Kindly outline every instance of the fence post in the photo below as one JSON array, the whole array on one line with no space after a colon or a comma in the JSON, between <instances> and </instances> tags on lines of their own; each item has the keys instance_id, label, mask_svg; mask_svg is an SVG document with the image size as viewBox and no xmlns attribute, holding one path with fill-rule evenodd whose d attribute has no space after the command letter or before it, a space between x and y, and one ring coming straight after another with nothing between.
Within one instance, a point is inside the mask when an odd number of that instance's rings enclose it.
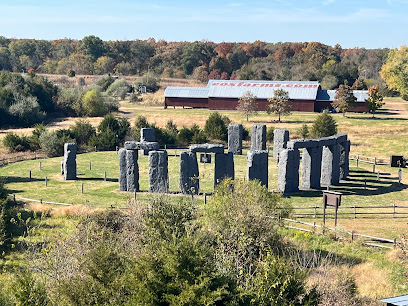
<instances>
[{"instance_id":1,"label":"fence post","mask_svg":"<svg viewBox=\"0 0 408 306\"><path fill-rule=\"evenodd\" d=\"M315 202L314 213L314 217L316 220L317 212L317 205Z\"/></svg>"},{"instance_id":2,"label":"fence post","mask_svg":"<svg viewBox=\"0 0 408 306\"><path fill-rule=\"evenodd\" d=\"M392 240L394 241L393 243L394 249L396 247L397 243L397 239L395 238Z\"/></svg>"},{"instance_id":3,"label":"fence post","mask_svg":"<svg viewBox=\"0 0 408 306\"><path fill-rule=\"evenodd\" d=\"M399 169L398 174L399 185L401 185L402 177L402 171L403 170Z\"/></svg>"},{"instance_id":4,"label":"fence post","mask_svg":"<svg viewBox=\"0 0 408 306\"><path fill-rule=\"evenodd\" d=\"M97 146L94 146L95 152L97 151Z\"/></svg>"},{"instance_id":5,"label":"fence post","mask_svg":"<svg viewBox=\"0 0 408 306\"><path fill-rule=\"evenodd\" d=\"M34 152L35 156L35 161L37 158L37 154L38 153Z\"/></svg>"},{"instance_id":6,"label":"fence post","mask_svg":"<svg viewBox=\"0 0 408 306\"><path fill-rule=\"evenodd\" d=\"M42 170L42 164L41 160L39 164L40 170Z\"/></svg>"},{"instance_id":7,"label":"fence post","mask_svg":"<svg viewBox=\"0 0 408 306\"><path fill-rule=\"evenodd\" d=\"M351 240L353 243L354 239L354 232L352 229L351 234Z\"/></svg>"},{"instance_id":8,"label":"fence post","mask_svg":"<svg viewBox=\"0 0 408 306\"><path fill-rule=\"evenodd\" d=\"M134 195L134 200L136 203L137 197L137 193L135 188Z\"/></svg>"},{"instance_id":9,"label":"fence post","mask_svg":"<svg viewBox=\"0 0 408 306\"><path fill-rule=\"evenodd\" d=\"M364 189L365 191L367 187L367 183L365 178L364 180Z\"/></svg>"},{"instance_id":10,"label":"fence post","mask_svg":"<svg viewBox=\"0 0 408 306\"><path fill-rule=\"evenodd\" d=\"M84 194L84 183L81 183L81 193Z\"/></svg>"},{"instance_id":11,"label":"fence post","mask_svg":"<svg viewBox=\"0 0 408 306\"><path fill-rule=\"evenodd\" d=\"M92 170L92 162L90 160L89 165L89 170Z\"/></svg>"},{"instance_id":12,"label":"fence post","mask_svg":"<svg viewBox=\"0 0 408 306\"><path fill-rule=\"evenodd\" d=\"M107 175L105 170L104 175L104 181L108 180L107 179Z\"/></svg>"},{"instance_id":13,"label":"fence post","mask_svg":"<svg viewBox=\"0 0 408 306\"><path fill-rule=\"evenodd\" d=\"M45 185L47 188L48 184L48 178L46 175L45 180Z\"/></svg>"},{"instance_id":14,"label":"fence post","mask_svg":"<svg viewBox=\"0 0 408 306\"><path fill-rule=\"evenodd\" d=\"M393 204L393 218L395 218L395 214L396 210L395 201Z\"/></svg>"},{"instance_id":15,"label":"fence post","mask_svg":"<svg viewBox=\"0 0 408 306\"><path fill-rule=\"evenodd\" d=\"M357 156L356 162L356 166L358 169L359 165L359 153Z\"/></svg>"},{"instance_id":16,"label":"fence post","mask_svg":"<svg viewBox=\"0 0 408 306\"><path fill-rule=\"evenodd\" d=\"M356 205L354 202L354 218L356 218Z\"/></svg>"},{"instance_id":17,"label":"fence post","mask_svg":"<svg viewBox=\"0 0 408 306\"><path fill-rule=\"evenodd\" d=\"M14 193L13 196L14 204L16 204L16 195Z\"/></svg>"},{"instance_id":18,"label":"fence post","mask_svg":"<svg viewBox=\"0 0 408 306\"><path fill-rule=\"evenodd\" d=\"M378 170L377 175L377 181L379 181L380 177L380 172Z\"/></svg>"},{"instance_id":19,"label":"fence post","mask_svg":"<svg viewBox=\"0 0 408 306\"><path fill-rule=\"evenodd\" d=\"M207 193L204 193L204 204L207 204Z\"/></svg>"},{"instance_id":20,"label":"fence post","mask_svg":"<svg viewBox=\"0 0 408 306\"><path fill-rule=\"evenodd\" d=\"M30 169L29 174L29 178L31 181L32 177L32 171Z\"/></svg>"}]
</instances>

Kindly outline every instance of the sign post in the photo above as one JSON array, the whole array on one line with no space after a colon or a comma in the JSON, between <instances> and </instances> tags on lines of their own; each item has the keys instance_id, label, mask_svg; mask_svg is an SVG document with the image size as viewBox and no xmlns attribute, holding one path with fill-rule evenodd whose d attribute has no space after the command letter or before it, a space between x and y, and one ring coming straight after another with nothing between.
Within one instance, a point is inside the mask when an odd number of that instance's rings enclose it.
<instances>
[{"instance_id":1,"label":"sign post","mask_svg":"<svg viewBox=\"0 0 408 306\"><path fill-rule=\"evenodd\" d=\"M341 199L342 193L331 191L323 191L323 210L324 208L323 215L323 225L325 228L326 214L326 206L330 206L335 208L335 227L337 227L337 219L338 215L337 214L339 206L340 208L341 203Z\"/></svg>"}]
</instances>

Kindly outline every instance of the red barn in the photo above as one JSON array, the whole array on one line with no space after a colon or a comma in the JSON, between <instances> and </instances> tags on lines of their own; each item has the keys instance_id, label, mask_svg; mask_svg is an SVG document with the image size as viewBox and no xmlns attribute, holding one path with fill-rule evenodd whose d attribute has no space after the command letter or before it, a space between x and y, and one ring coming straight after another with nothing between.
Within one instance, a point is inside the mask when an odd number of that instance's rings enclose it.
<instances>
[{"instance_id":1,"label":"red barn","mask_svg":"<svg viewBox=\"0 0 408 306\"><path fill-rule=\"evenodd\" d=\"M174 106L179 106L195 108L208 108L214 110L236 110L239 98L242 97L245 92L250 91L253 95L257 97L258 109L260 111L266 110L268 103L267 99L274 96L274 91L278 89L283 89L289 92L289 100L294 111L315 112L330 107L331 100L332 96L331 91L321 91L320 84L316 81L266 81L244 80L210 80L206 87L167 87L164 94L165 98L165 107ZM364 109L359 104L355 111L368 111ZM320 96L320 100L316 99Z\"/></svg>"}]
</instances>

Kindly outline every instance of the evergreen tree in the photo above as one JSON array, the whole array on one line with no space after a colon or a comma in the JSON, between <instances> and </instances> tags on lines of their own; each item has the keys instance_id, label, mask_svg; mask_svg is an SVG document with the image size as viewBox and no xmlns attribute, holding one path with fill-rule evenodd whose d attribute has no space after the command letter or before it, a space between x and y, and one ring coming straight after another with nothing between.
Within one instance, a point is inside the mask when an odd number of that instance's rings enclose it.
<instances>
[{"instance_id":1,"label":"evergreen tree","mask_svg":"<svg viewBox=\"0 0 408 306\"><path fill-rule=\"evenodd\" d=\"M318 116L314 122L311 130L311 134L312 138L318 138L331 136L336 134L337 132L337 124L333 117L328 114L328 113L324 112Z\"/></svg>"}]
</instances>

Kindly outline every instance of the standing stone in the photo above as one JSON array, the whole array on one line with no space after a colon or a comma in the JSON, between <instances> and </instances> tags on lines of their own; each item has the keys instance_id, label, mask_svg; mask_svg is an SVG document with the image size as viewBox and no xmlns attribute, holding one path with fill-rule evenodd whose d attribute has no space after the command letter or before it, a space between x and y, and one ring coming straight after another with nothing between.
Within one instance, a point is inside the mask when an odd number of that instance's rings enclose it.
<instances>
[{"instance_id":1,"label":"standing stone","mask_svg":"<svg viewBox=\"0 0 408 306\"><path fill-rule=\"evenodd\" d=\"M136 150L126 150L126 173L127 191L139 191L139 177L138 158L138 151Z\"/></svg>"},{"instance_id":2,"label":"standing stone","mask_svg":"<svg viewBox=\"0 0 408 306\"><path fill-rule=\"evenodd\" d=\"M332 185L338 185L340 176L340 151L339 146L336 142L335 144L327 146L323 146L322 158L321 173L321 185L327 186Z\"/></svg>"},{"instance_id":3,"label":"standing stone","mask_svg":"<svg viewBox=\"0 0 408 306\"><path fill-rule=\"evenodd\" d=\"M280 152L278 170L278 190L284 193L295 192L299 190L299 173L300 157L300 153L298 149L285 149Z\"/></svg>"},{"instance_id":4,"label":"standing stone","mask_svg":"<svg viewBox=\"0 0 408 306\"><path fill-rule=\"evenodd\" d=\"M349 172L349 158L350 144L350 140L347 140L347 141L340 143L339 142L340 150L340 180L346 180L348 176Z\"/></svg>"},{"instance_id":5,"label":"standing stone","mask_svg":"<svg viewBox=\"0 0 408 306\"><path fill-rule=\"evenodd\" d=\"M77 145L74 143L65 143L64 146L64 179L67 180L75 180L77 175L76 170L76 159Z\"/></svg>"},{"instance_id":6,"label":"standing stone","mask_svg":"<svg viewBox=\"0 0 408 306\"><path fill-rule=\"evenodd\" d=\"M303 149L302 160L302 180L301 185L303 189L318 189L321 187L320 182L321 170L322 146L317 145L317 146L306 148Z\"/></svg>"},{"instance_id":7,"label":"standing stone","mask_svg":"<svg viewBox=\"0 0 408 306\"><path fill-rule=\"evenodd\" d=\"M190 194L193 190L195 194L199 194L199 170L197 160L196 153L191 152L187 151L182 151L180 154L180 166L179 187L183 194Z\"/></svg>"},{"instance_id":8,"label":"standing stone","mask_svg":"<svg viewBox=\"0 0 408 306\"><path fill-rule=\"evenodd\" d=\"M62 160L61 163L61 175L64 175L64 160Z\"/></svg>"},{"instance_id":9,"label":"standing stone","mask_svg":"<svg viewBox=\"0 0 408 306\"><path fill-rule=\"evenodd\" d=\"M167 151L150 151L149 154L149 191L159 193L167 193L169 189L168 165L168 156Z\"/></svg>"},{"instance_id":10,"label":"standing stone","mask_svg":"<svg viewBox=\"0 0 408 306\"><path fill-rule=\"evenodd\" d=\"M274 142L273 153L273 157L277 158L278 154L284 149L286 149L287 142L289 141L289 131L284 129L275 129L274 132Z\"/></svg>"},{"instance_id":11,"label":"standing stone","mask_svg":"<svg viewBox=\"0 0 408 306\"><path fill-rule=\"evenodd\" d=\"M247 154L247 179L252 180L256 179L260 181L262 185L265 185L268 189L268 152L264 150L262 151L249 151Z\"/></svg>"},{"instance_id":12,"label":"standing stone","mask_svg":"<svg viewBox=\"0 0 408 306\"><path fill-rule=\"evenodd\" d=\"M259 151L266 150L266 125L253 125L252 129L251 142L251 151Z\"/></svg>"},{"instance_id":13,"label":"standing stone","mask_svg":"<svg viewBox=\"0 0 408 306\"><path fill-rule=\"evenodd\" d=\"M155 130L152 128L141 128L140 134L141 136L140 141L143 142L155 142Z\"/></svg>"},{"instance_id":14,"label":"standing stone","mask_svg":"<svg viewBox=\"0 0 408 306\"><path fill-rule=\"evenodd\" d=\"M238 155L242 155L242 144L243 132L243 128L242 124L230 124L228 127L228 151L233 153L234 154Z\"/></svg>"},{"instance_id":15,"label":"standing stone","mask_svg":"<svg viewBox=\"0 0 408 306\"><path fill-rule=\"evenodd\" d=\"M122 148L118 151L119 161L119 190L122 191L127 191L127 169L126 156L126 152L127 150L123 148Z\"/></svg>"},{"instance_id":16,"label":"standing stone","mask_svg":"<svg viewBox=\"0 0 408 306\"><path fill-rule=\"evenodd\" d=\"M225 153L227 154L221 153L215 154L215 160L214 181L214 186L218 185L222 180L228 177L232 179L236 178L235 177L234 166L234 157L232 152Z\"/></svg>"}]
</instances>

